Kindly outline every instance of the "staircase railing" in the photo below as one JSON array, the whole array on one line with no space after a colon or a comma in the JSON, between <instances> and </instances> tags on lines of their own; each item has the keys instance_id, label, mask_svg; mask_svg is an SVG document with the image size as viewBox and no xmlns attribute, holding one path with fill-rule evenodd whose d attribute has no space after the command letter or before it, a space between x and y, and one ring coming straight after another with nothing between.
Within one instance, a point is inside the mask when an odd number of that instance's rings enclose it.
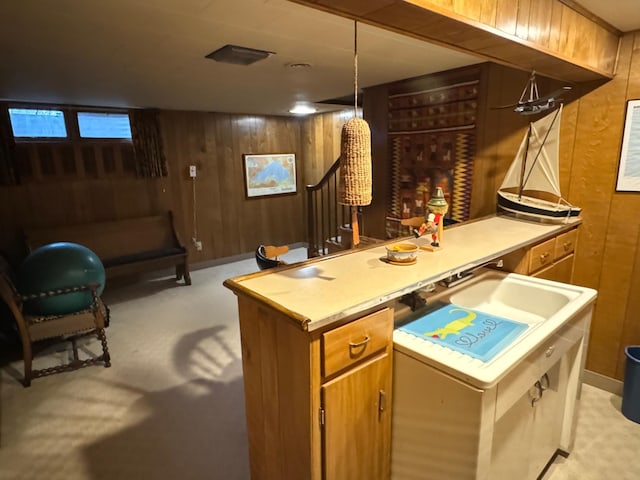
<instances>
[{"instance_id":1,"label":"staircase railing","mask_svg":"<svg viewBox=\"0 0 640 480\"><path fill-rule=\"evenodd\" d=\"M341 244L340 228L350 224L351 220L349 207L338 203L338 174L340 159L339 157L316 185L306 185L307 198L308 240L308 258L324 255L328 252L328 244L333 243L337 245Z\"/></svg>"}]
</instances>

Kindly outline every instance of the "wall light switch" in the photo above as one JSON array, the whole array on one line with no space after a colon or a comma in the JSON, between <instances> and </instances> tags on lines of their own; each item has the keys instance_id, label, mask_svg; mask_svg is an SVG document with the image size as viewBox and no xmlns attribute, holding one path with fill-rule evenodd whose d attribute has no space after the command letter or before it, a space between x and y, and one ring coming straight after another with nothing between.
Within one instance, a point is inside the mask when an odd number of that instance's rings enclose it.
<instances>
[{"instance_id":1,"label":"wall light switch","mask_svg":"<svg viewBox=\"0 0 640 480\"><path fill-rule=\"evenodd\" d=\"M189 173L190 177L196 177L196 166L194 165L190 165L189 169Z\"/></svg>"}]
</instances>

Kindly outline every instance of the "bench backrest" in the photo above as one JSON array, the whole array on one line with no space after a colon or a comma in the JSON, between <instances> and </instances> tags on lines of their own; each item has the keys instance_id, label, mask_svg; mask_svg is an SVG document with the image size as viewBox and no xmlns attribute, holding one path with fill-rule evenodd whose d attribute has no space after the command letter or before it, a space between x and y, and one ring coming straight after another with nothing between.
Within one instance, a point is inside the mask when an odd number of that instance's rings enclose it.
<instances>
[{"instance_id":1,"label":"bench backrest","mask_svg":"<svg viewBox=\"0 0 640 480\"><path fill-rule=\"evenodd\" d=\"M25 235L28 248L32 250L40 246L56 242L74 242L88 247L104 260L151 251L175 247L181 247L174 228L171 212L165 214L153 216L63 226L34 228L25 229Z\"/></svg>"}]
</instances>

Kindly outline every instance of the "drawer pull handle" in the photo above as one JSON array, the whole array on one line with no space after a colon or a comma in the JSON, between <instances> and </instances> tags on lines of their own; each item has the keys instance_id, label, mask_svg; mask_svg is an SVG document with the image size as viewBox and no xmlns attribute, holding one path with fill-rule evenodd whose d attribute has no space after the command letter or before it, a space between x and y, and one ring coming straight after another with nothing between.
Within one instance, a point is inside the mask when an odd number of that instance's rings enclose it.
<instances>
[{"instance_id":1,"label":"drawer pull handle","mask_svg":"<svg viewBox=\"0 0 640 480\"><path fill-rule=\"evenodd\" d=\"M550 252L546 252L540 255L540 260L543 264L549 256L550 254Z\"/></svg>"},{"instance_id":2,"label":"drawer pull handle","mask_svg":"<svg viewBox=\"0 0 640 480\"><path fill-rule=\"evenodd\" d=\"M383 390L379 390L379 403L378 407L380 413L384 412L386 408L386 392Z\"/></svg>"},{"instance_id":3,"label":"drawer pull handle","mask_svg":"<svg viewBox=\"0 0 640 480\"><path fill-rule=\"evenodd\" d=\"M569 250L572 246L572 243L570 242L565 242L563 245L563 247L565 251Z\"/></svg>"},{"instance_id":4,"label":"drawer pull handle","mask_svg":"<svg viewBox=\"0 0 640 480\"><path fill-rule=\"evenodd\" d=\"M546 373L539 379L541 395L542 397L542 392L548 390L550 386L550 382L549 377L547 373Z\"/></svg>"},{"instance_id":5,"label":"drawer pull handle","mask_svg":"<svg viewBox=\"0 0 640 480\"><path fill-rule=\"evenodd\" d=\"M555 346L553 345L546 350L545 355L547 358L551 356L555 350Z\"/></svg>"},{"instance_id":6,"label":"drawer pull handle","mask_svg":"<svg viewBox=\"0 0 640 480\"><path fill-rule=\"evenodd\" d=\"M370 341L370 337L367 335L366 334L364 340L355 343L353 342L349 342L349 344L350 348L357 348L366 346L366 344Z\"/></svg>"},{"instance_id":7,"label":"drawer pull handle","mask_svg":"<svg viewBox=\"0 0 640 480\"><path fill-rule=\"evenodd\" d=\"M546 372L534 385L535 397L531 393L531 388L529 392L529 397L531 400L531 406L534 407L538 401L542 399L544 392L549 389L550 383L549 378Z\"/></svg>"},{"instance_id":8,"label":"drawer pull handle","mask_svg":"<svg viewBox=\"0 0 640 480\"><path fill-rule=\"evenodd\" d=\"M538 381L537 380L533 387L530 388L528 392L529 397L531 405L531 407L535 407L537 402L541 399L542 395L542 391L540 387L540 382Z\"/></svg>"}]
</instances>

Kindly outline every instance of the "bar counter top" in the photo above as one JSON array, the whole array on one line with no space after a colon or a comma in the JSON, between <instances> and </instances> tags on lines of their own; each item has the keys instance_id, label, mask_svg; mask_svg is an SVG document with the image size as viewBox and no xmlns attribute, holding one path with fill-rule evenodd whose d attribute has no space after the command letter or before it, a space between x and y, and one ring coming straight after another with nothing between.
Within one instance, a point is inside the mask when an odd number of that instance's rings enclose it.
<instances>
[{"instance_id":1,"label":"bar counter top","mask_svg":"<svg viewBox=\"0 0 640 480\"><path fill-rule=\"evenodd\" d=\"M499 258L505 254L555 236L576 226L582 220L574 218L560 224L540 223L523 220L504 215L496 215L468 222L457 224L445 229L440 250L433 252L419 249L416 263L411 265L390 264L386 262L386 245L402 242L409 242L421 246L429 244L430 235L418 238L408 237L391 240L368 247L309 260L226 280L223 284L238 295L246 295L266 305L281 311L299 324L302 329L310 331L326 326L350 316L389 302L405 294Z\"/></svg>"}]
</instances>

